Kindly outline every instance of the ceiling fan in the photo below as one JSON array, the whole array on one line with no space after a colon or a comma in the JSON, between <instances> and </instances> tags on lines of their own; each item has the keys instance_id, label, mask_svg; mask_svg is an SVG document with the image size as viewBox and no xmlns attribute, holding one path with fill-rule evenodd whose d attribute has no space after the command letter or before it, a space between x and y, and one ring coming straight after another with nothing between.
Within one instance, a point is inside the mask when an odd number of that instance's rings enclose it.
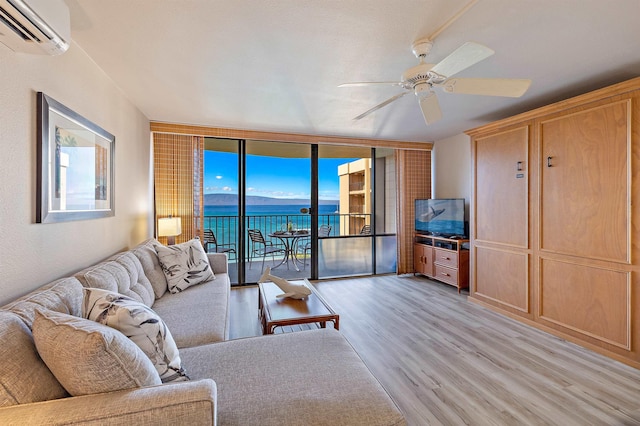
<instances>
[{"instance_id":1,"label":"ceiling fan","mask_svg":"<svg viewBox=\"0 0 640 426\"><path fill-rule=\"evenodd\" d=\"M441 119L442 113L434 88L441 88L446 93L512 97L521 97L530 86L531 80L525 79L457 78L451 78L463 70L487 58L495 53L492 49L480 44L472 42L465 43L437 64L430 64L425 62L425 58L429 53L433 44L430 39L420 39L412 44L412 51L419 60L419 64L405 71L399 82L358 82L341 84L337 87L347 87L377 85L391 85L403 87L406 91L392 97L354 118L358 120L412 92L416 95L427 126Z\"/></svg>"}]
</instances>

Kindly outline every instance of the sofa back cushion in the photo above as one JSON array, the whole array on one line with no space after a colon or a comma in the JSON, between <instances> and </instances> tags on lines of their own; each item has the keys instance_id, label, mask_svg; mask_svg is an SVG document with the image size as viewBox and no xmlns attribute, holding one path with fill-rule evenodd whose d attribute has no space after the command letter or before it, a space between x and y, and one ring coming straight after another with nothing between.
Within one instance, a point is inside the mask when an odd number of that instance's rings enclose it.
<instances>
[{"instance_id":1,"label":"sofa back cushion","mask_svg":"<svg viewBox=\"0 0 640 426\"><path fill-rule=\"evenodd\" d=\"M69 395L41 359L36 349L31 331L22 319L14 313L0 310L0 360L0 407L42 401L66 397Z\"/></svg>"},{"instance_id":2,"label":"sofa back cushion","mask_svg":"<svg viewBox=\"0 0 640 426\"><path fill-rule=\"evenodd\" d=\"M150 307L152 306L155 299L154 291L149 280L146 276L139 260L132 252L127 251L115 255L103 262L78 272L75 276L81 283L84 287L99 288L122 294L141 302Z\"/></svg>"},{"instance_id":3,"label":"sofa back cushion","mask_svg":"<svg viewBox=\"0 0 640 426\"><path fill-rule=\"evenodd\" d=\"M35 314L36 309L46 309L75 316L81 316L82 311L83 295L82 286L76 278L72 277L66 277L52 282L4 306L3 309L11 311L20 317L31 330Z\"/></svg>"},{"instance_id":4,"label":"sofa back cushion","mask_svg":"<svg viewBox=\"0 0 640 426\"><path fill-rule=\"evenodd\" d=\"M149 239L140 244L132 249L131 252L137 257L141 264L145 274L151 283L156 299L160 298L167 292L168 284L164 273L160 264L155 246L160 244L154 239Z\"/></svg>"}]
</instances>

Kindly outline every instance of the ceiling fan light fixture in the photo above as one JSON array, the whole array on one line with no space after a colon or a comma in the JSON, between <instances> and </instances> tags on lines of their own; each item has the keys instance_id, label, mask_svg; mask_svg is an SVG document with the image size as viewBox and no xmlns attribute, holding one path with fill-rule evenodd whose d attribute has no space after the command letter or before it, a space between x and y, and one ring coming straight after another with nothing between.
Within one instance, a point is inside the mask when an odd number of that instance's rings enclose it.
<instances>
[{"instance_id":1,"label":"ceiling fan light fixture","mask_svg":"<svg viewBox=\"0 0 640 426\"><path fill-rule=\"evenodd\" d=\"M432 90L431 84L430 84L426 82L422 82L417 84L414 86L414 93L418 98L419 99L423 99L430 96L435 93Z\"/></svg>"}]
</instances>

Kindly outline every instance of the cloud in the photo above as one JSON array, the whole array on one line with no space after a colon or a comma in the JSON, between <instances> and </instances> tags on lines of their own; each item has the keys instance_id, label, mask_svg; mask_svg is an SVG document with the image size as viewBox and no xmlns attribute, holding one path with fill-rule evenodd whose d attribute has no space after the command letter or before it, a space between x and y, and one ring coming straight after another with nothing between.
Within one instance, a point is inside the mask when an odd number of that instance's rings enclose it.
<instances>
[{"instance_id":1,"label":"cloud","mask_svg":"<svg viewBox=\"0 0 640 426\"><path fill-rule=\"evenodd\" d=\"M215 178L219 180L223 178L223 176L219 175L215 176Z\"/></svg>"}]
</instances>

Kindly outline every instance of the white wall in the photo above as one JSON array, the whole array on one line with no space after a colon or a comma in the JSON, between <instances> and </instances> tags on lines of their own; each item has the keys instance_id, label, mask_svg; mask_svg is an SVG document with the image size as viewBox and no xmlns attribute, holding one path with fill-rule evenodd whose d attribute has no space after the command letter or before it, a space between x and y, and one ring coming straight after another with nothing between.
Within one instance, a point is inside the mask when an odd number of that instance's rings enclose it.
<instances>
[{"instance_id":1,"label":"white wall","mask_svg":"<svg viewBox=\"0 0 640 426\"><path fill-rule=\"evenodd\" d=\"M0 305L53 280L68 275L148 238L152 234L150 167L149 121L79 47L73 43L68 51L60 56L53 57L36 55L16 54L0 43L0 163ZM36 192L36 94L39 90L43 92L116 136L115 205L116 217L54 224L35 224Z\"/></svg>"},{"instance_id":2,"label":"white wall","mask_svg":"<svg viewBox=\"0 0 640 426\"><path fill-rule=\"evenodd\" d=\"M434 146L432 152L432 188L433 198L465 198L466 214L467 221L469 218L469 205L471 193L471 163L470 138L465 134L460 134L452 137L434 142Z\"/></svg>"}]
</instances>

